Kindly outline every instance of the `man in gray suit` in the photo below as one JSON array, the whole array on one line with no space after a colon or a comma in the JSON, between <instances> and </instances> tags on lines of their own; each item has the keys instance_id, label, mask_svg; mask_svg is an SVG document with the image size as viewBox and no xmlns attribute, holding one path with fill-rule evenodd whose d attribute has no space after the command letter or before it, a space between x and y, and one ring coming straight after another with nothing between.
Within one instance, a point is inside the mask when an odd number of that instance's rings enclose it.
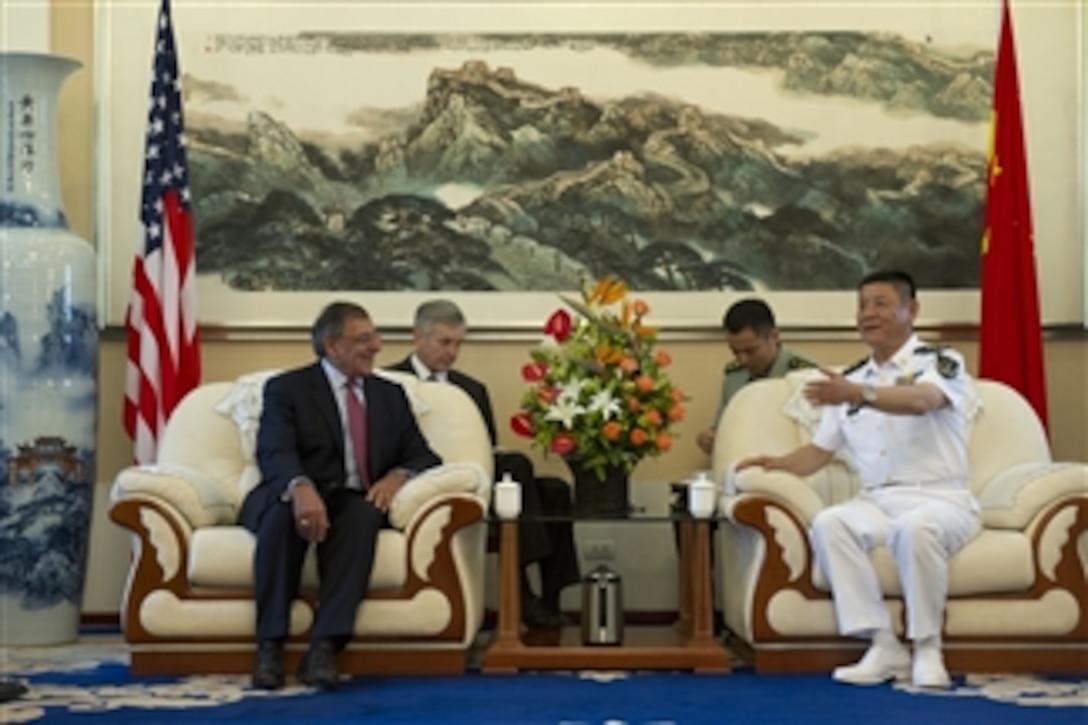
<instances>
[{"instance_id":1,"label":"man in gray suit","mask_svg":"<svg viewBox=\"0 0 1088 725\"><path fill-rule=\"evenodd\" d=\"M542 522L534 519L533 515L546 514L566 515L572 512L570 486L558 478L536 477L531 460L521 452L496 449L493 454L496 480L508 473L522 485L522 510L527 516L519 524L519 548L522 570L523 621L530 627L557 628L566 622L559 610L559 598L562 588L581 580L571 521ZM431 300L417 307L413 326L415 346L413 354L388 369L416 374L421 378L448 382L462 388L474 401L486 423L493 447L497 439L493 411L486 386L475 378L453 369L467 330L465 317L457 305L450 300ZM535 562L540 572L541 592L539 598L530 588L526 568Z\"/></svg>"}]
</instances>

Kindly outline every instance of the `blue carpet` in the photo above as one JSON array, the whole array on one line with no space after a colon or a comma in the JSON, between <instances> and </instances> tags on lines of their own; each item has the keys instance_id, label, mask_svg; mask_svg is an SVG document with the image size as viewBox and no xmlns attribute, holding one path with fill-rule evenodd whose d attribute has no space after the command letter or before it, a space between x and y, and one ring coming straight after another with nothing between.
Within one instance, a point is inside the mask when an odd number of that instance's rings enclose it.
<instances>
[{"instance_id":1,"label":"blue carpet","mask_svg":"<svg viewBox=\"0 0 1088 725\"><path fill-rule=\"evenodd\" d=\"M923 724L977 721L985 723L1088 723L1088 682L1078 678L970 676L945 693L918 692L904 685L861 688L835 684L826 676L758 676L744 670L725 676L655 673L565 673L498 676L471 674L461 677L410 677L348 681L336 692L322 693L295 686L273 694L250 690L245 677L131 678L124 663L82 662L69 669L14 673L32 687L27 697L0 707L0 723L184 723L246 720L255 723L319 722L324 723L545 723L554 725L646 723L656 725L715 722Z\"/></svg>"}]
</instances>

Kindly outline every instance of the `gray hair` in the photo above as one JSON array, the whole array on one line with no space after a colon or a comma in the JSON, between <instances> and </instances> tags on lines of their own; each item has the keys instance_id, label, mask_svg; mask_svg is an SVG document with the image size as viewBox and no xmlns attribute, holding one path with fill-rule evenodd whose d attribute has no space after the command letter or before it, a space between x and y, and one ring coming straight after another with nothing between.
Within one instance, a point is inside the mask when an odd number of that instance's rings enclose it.
<instances>
[{"instance_id":1,"label":"gray hair","mask_svg":"<svg viewBox=\"0 0 1088 725\"><path fill-rule=\"evenodd\" d=\"M422 303L417 307L414 320L413 329L418 332L428 334L435 324L443 324L453 327L466 326L466 318L456 303L447 299L436 299Z\"/></svg>"},{"instance_id":2,"label":"gray hair","mask_svg":"<svg viewBox=\"0 0 1088 725\"><path fill-rule=\"evenodd\" d=\"M312 327L312 345L316 354L320 359L325 357L324 343L326 339L336 339L342 335L345 323L350 319L359 318L370 319L369 315L365 309L356 303L341 301L331 303L322 310Z\"/></svg>"}]
</instances>

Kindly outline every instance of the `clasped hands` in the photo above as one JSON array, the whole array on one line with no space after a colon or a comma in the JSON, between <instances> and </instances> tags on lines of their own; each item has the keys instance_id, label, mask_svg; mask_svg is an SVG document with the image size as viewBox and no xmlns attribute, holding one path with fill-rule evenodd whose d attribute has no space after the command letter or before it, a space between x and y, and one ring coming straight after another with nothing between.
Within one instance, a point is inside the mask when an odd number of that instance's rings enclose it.
<instances>
[{"instance_id":1,"label":"clasped hands","mask_svg":"<svg viewBox=\"0 0 1088 725\"><path fill-rule=\"evenodd\" d=\"M314 486L308 482L294 487L291 496L293 516L297 533L311 543L320 543L325 540L330 526L326 505ZM380 511L387 512L395 495L404 483L404 476L395 472L387 475L370 486L366 492L366 498L374 504Z\"/></svg>"}]
</instances>

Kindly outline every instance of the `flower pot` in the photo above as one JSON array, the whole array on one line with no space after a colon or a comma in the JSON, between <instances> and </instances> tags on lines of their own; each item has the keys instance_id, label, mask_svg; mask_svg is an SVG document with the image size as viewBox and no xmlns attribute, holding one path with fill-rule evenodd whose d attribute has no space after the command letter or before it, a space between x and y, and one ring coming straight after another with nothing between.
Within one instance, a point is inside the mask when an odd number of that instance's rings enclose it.
<instances>
[{"instance_id":1,"label":"flower pot","mask_svg":"<svg viewBox=\"0 0 1088 725\"><path fill-rule=\"evenodd\" d=\"M80 64L57 56L0 52L0 459L0 645L55 644L76 639L82 602L94 481L98 344L95 255L92 246L69 231L60 203L54 139L55 101L62 82Z\"/></svg>"},{"instance_id":2,"label":"flower pot","mask_svg":"<svg viewBox=\"0 0 1088 725\"><path fill-rule=\"evenodd\" d=\"M571 471L574 483L574 511L577 516L601 518L623 518L628 516L630 511L628 489L629 473L621 466L605 466L603 479L591 468L584 467L578 459L567 459L566 462Z\"/></svg>"}]
</instances>

